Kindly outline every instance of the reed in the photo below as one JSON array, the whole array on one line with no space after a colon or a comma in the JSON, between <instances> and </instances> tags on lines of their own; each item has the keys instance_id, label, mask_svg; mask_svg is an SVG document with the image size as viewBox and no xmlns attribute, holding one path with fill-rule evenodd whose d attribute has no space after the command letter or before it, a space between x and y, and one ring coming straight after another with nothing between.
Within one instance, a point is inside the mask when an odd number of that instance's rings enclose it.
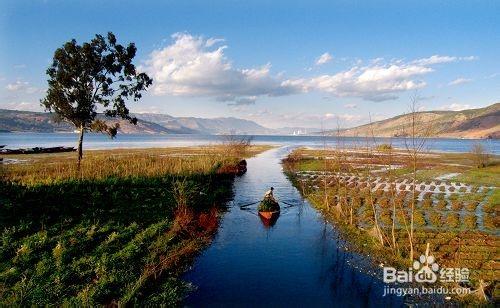
<instances>
[{"instance_id":1,"label":"reed","mask_svg":"<svg viewBox=\"0 0 500 308\"><path fill-rule=\"evenodd\" d=\"M30 186L52 184L64 181L81 180L99 180L116 177L124 178L137 177L158 177L164 175L178 175L207 174L215 171L219 168L237 163L242 158L262 151L265 147L250 147L243 153L237 151L238 156L233 155L236 151L227 151L226 146L211 146L192 148L138 149L99 150L86 152L86 157L82 161L80 171L75 163L73 153L64 153L8 156L12 158L22 160L18 163L4 165L2 169L2 180Z\"/></svg>"}]
</instances>

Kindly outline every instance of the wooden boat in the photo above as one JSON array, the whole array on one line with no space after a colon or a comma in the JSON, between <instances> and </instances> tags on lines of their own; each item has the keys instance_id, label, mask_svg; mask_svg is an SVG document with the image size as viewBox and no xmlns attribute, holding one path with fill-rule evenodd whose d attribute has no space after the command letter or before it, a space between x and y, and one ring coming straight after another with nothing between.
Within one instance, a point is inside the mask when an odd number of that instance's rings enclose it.
<instances>
[{"instance_id":1,"label":"wooden boat","mask_svg":"<svg viewBox=\"0 0 500 308\"><path fill-rule=\"evenodd\" d=\"M265 219L270 220L278 216L279 216L280 212L279 210L275 211L260 211L258 212L259 216L260 216Z\"/></svg>"},{"instance_id":2,"label":"wooden boat","mask_svg":"<svg viewBox=\"0 0 500 308\"><path fill-rule=\"evenodd\" d=\"M272 226L277 220L280 214L280 208L279 203L274 200L270 199L264 199L260 204L258 210L258 214L261 220L265 226Z\"/></svg>"},{"instance_id":3,"label":"wooden boat","mask_svg":"<svg viewBox=\"0 0 500 308\"><path fill-rule=\"evenodd\" d=\"M259 213L259 217L263 225L267 228L274 226L278 219L280 215L280 211L279 210L277 211L270 212L260 211Z\"/></svg>"}]
</instances>

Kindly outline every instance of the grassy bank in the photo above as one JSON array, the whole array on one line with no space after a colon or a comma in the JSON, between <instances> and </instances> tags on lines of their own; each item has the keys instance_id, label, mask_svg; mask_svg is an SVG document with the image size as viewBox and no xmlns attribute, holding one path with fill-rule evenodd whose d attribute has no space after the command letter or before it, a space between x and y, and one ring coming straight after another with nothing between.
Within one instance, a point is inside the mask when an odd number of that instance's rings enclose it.
<instances>
[{"instance_id":1,"label":"grassy bank","mask_svg":"<svg viewBox=\"0 0 500 308\"><path fill-rule=\"evenodd\" d=\"M412 240L414 260L424 253L428 244L440 267L457 268L466 268L470 269L469 282L459 285L473 289L474 295L457 298L461 301L475 301L482 298L483 287L489 297L498 300L500 292L497 279L500 274L498 249L500 242L497 232L499 226L498 213L499 178L498 167L500 162L498 157L493 157L487 167L478 169L466 154L424 153L419 161L416 182L412 180L411 163L404 151L395 151L389 155L386 151L346 150L315 150L299 149L284 160L284 170L299 190L330 221L336 225L354 249L373 258L376 262L405 269L412 265L410 258L409 228L412 204L414 225Z\"/></svg>"},{"instance_id":2,"label":"grassy bank","mask_svg":"<svg viewBox=\"0 0 500 308\"><path fill-rule=\"evenodd\" d=\"M263 150L263 147L250 147L240 156L231 155L226 147L186 148L95 151L87 151L80 172L76 171L74 153L27 155L6 158L24 160L20 163L2 166L0 220L1 232L0 253L0 305L43 305L52 304L99 305L140 303L176 305L191 287L178 278L194 256L209 243L217 229L220 212L227 199L231 198L235 164L244 156L250 156Z\"/></svg>"}]
</instances>

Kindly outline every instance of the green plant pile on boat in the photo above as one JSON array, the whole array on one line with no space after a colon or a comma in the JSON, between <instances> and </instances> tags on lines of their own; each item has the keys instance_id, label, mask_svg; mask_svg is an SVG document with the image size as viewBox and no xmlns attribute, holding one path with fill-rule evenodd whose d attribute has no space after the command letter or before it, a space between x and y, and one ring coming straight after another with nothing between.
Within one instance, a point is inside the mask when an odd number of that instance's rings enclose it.
<instances>
[{"instance_id":1,"label":"green plant pile on boat","mask_svg":"<svg viewBox=\"0 0 500 308\"><path fill-rule=\"evenodd\" d=\"M261 202L258 209L260 211L266 212L270 212L279 211L280 208L278 202L270 198L264 198Z\"/></svg>"}]
</instances>

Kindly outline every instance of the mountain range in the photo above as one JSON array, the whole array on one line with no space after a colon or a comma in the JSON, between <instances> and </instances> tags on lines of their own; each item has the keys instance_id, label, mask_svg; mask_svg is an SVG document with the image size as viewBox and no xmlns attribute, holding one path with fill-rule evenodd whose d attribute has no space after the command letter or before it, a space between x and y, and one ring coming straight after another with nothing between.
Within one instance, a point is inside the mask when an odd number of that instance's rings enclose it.
<instances>
[{"instance_id":1,"label":"mountain range","mask_svg":"<svg viewBox=\"0 0 500 308\"><path fill-rule=\"evenodd\" d=\"M138 125L132 125L128 121L117 119L105 119L111 123L120 123L120 132L128 134L235 134L262 135L289 135L296 133L320 134L318 129L308 129L297 127L286 127L278 129L267 128L252 121L230 117L211 118L213 119L190 117L175 117L165 114L141 113L133 115L138 118ZM419 121L417 129L421 129L425 126L431 126L432 137L466 138L500 138L500 102L487 107L457 111L425 111L417 113ZM53 115L49 113L0 109L0 131L5 132L72 132L75 128L67 123L54 121ZM401 136L403 129L411 119L409 113L399 116L348 129L342 129L338 132L343 136L364 136L371 135L383 137ZM326 131L330 135L336 135L336 131ZM103 115L98 116L104 119Z\"/></svg>"},{"instance_id":2,"label":"mountain range","mask_svg":"<svg viewBox=\"0 0 500 308\"><path fill-rule=\"evenodd\" d=\"M264 127L252 121L230 117L209 119L190 117L175 117L163 114L142 113L140 114L132 114L139 119L137 125L132 125L128 121L119 119L105 119L109 123L120 123L120 133L132 134L135 133L158 134L251 134L255 135L268 134L277 134L278 131ZM40 112L24 111L0 109L0 131L7 132L72 132L75 128L66 122L56 122L52 114ZM97 116L104 119L102 115Z\"/></svg>"},{"instance_id":3,"label":"mountain range","mask_svg":"<svg viewBox=\"0 0 500 308\"><path fill-rule=\"evenodd\" d=\"M451 138L481 139L486 138L500 139L500 102L487 107L475 109L470 109L458 111L424 111L416 113L416 131L426 131L430 132L430 137ZM395 137L405 135L405 126L408 132L408 126L411 121L411 114L404 114L395 117L352 128L340 130L339 133L343 136L368 136L372 135L380 137ZM329 131L328 135L336 135L335 131Z\"/></svg>"}]
</instances>

